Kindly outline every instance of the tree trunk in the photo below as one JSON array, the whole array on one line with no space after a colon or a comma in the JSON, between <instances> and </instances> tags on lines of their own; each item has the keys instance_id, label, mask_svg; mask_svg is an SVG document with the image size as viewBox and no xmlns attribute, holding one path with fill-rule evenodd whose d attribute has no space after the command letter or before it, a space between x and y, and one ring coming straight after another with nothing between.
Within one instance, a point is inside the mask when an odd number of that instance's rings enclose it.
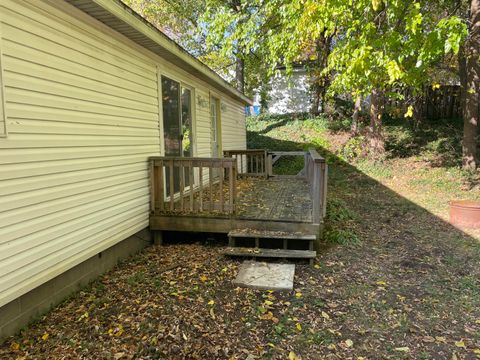
<instances>
[{"instance_id":1,"label":"tree trunk","mask_svg":"<svg viewBox=\"0 0 480 360\"><path fill-rule=\"evenodd\" d=\"M245 87L245 72L244 61L242 58L237 55L236 64L235 78L236 80L237 88L240 92L244 93Z\"/></svg>"},{"instance_id":2,"label":"tree trunk","mask_svg":"<svg viewBox=\"0 0 480 360\"><path fill-rule=\"evenodd\" d=\"M464 118L464 116L463 112L465 107L465 103L467 84L467 75L466 62L465 51L464 46L461 46L459 50L458 57L459 76L460 86L460 110L462 118Z\"/></svg>"},{"instance_id":3,"label":"tree trunk","mask_svg":"<svg viewBox=\"0 0 480 360\"><path fill-rule=\"evenodd\" d=\"M378 89L374 89L371 94L370 119L370 126L368 130L369 151L373 158L380 158L384 154L385 150L384 138L383 133L382 125L383 107L383 95Z\"/></svg>"},{"instance_id":4,"label":"tree trunk","mask_svg":"<svg viewBox=\"0 0 480 360\"><path fill-rule=\"evenodd\" d=\"M331 50L332 36L326 36L323 32L318 39L316 45L316 53L317 57L315 61L310 63L309 75L310 77L310 91L312 92L311 113L315 115L319 115L320 111L325 112L326 108L326 94L330 81L330 74L322 74L322 72L328 65L328 60Z\"/></svg>"},{"instance_id":5,"label":"tree trunk","mask_svg":"<svg viewBox=\"0 0 480 360\"><path fill-rule=\"evenodd\" d=\"M260 97L260 114L264 114L268 112L269 92L270 88L269 83L265 81L261 84L259 93Z\"/></svg>"},{"instance_id":6,"label":"tree trunk","mask_svg":"<svg viewBox=\"0 0 480 360\"><path fill-rule=\"evenodd\" d=\"M354 111L352 117L351 134L355 136L359 133L359 120L361 109L361 97L357 95L354 106Z\"/></svg>"},{"instance_id":7,"label":"tree trunk","mask_svg":"<svg viewBox=\"0 0 480 360\"><path fill-rule=\"evenodd\" d=\"M321 90L319 86L312 86L314 89L311 103L312 105L311 106L310 113L315 116L319 115L320 112Z\"/></svg>"},{"instance_id":8,"label":"tree trunk","mask_svg":"<svg viewBox=\"0 0 480 360\"><path fill-rule=\"evenodd\" d=\"M480 75L479 67L480 45L480 0L471 0L469 34L465 46L466 82L465 83L463 116L464 118L464 128L462 148L462 163L464 169L475 170L477 165L477 146L476 142L479 108L479 94L478 96Z\"/></svg>"},{"instance_id":9,"label":"tree trunk","mask_svg":"<svg viewBox=\"0 0 480 360\"><path fill-rule=\"evenodd\" d=\"M424 96L425 92L423 89L421 92L417 94L413 94L413 102L412 100L413 106L413 121L414 129L416 130L420 127L424 120L425 106L425 100Z\"/></svg>"}]
</instances>

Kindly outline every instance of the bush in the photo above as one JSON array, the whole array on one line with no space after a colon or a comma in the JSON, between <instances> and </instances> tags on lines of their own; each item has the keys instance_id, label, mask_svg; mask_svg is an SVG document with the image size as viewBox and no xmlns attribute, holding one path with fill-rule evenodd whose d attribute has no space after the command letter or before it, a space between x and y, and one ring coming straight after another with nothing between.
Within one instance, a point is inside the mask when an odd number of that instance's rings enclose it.
<instances>
[{"instance_id":1,"label":"bush","mask_svg":"<svg viewBox=\"0 0 480 360\"><path fill-rule=\"evenodd\" d=\"M363 136L355 136L357 137L352 137L343 145L341 157L347 162L350 162L357 158L361 156L363 152L363 146L365 142L365 137Z\"/></svg>"},{"instance_id":2,"label":"bush","mask_svg":"<svg viewBox=\"0 0 480 360\"><path fill-rule=\"evenodd\" d=\"M324 241L331 244L352 245L358 244L360 241L353 228L353 221L356 216L354 212L350 210L342 200L335 198L329 198L327 202L327 212L325 222L324 237Z\"/></svg>"}]
</instances>

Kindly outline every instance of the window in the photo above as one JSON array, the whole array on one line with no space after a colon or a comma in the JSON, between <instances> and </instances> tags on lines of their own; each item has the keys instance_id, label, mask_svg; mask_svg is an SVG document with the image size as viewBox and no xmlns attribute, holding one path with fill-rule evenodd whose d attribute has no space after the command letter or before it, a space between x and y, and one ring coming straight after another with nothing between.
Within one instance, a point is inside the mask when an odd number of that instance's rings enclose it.
<instances>
[{"instance_id":1,"label":"window","mask_svg":"<svg viewBox=\"0 0 480 360\"><path fill-rule=\"evenodd\" d=\"M193 141L192 112L192 93L191 89L181 86L179 82L173 80L163 76L161 77L162 95L163 125L165 152L165 156L176 157L189 157L193 156L193 149L192 145ZM181 175L178 168L175 167L173 171L174 185L174 191L178 192L180 188ZM189 184L189 173L187 168L183 176L183 184ZM165 188L169 195L170 185L167 181ZM166 179L170 176L169 169L166 169Z\"/></svg>"}]
</instances>

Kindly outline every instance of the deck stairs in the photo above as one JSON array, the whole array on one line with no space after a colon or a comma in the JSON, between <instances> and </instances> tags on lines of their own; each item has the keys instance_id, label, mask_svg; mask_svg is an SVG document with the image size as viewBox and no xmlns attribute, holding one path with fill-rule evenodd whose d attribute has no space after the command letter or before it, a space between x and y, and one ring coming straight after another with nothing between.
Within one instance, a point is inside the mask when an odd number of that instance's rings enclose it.
<instances>
[{"instance_id":1,"label":"deck stairs","mask_svg":"<svg viewBox=\"0 0 480 360\"><path fill-rule=\"evenodd\" d=\"M317 252L314 249L315 235L308 235L296 232L296 233L277 231L270 231L247 229L238 229L228 232L229 245L224 252L225 255L237 257L260 258L306 259L312 264ZM292 249L292 245L296 245L296 247L306 248L306 250Z\"/></svg>"}]
</instances>

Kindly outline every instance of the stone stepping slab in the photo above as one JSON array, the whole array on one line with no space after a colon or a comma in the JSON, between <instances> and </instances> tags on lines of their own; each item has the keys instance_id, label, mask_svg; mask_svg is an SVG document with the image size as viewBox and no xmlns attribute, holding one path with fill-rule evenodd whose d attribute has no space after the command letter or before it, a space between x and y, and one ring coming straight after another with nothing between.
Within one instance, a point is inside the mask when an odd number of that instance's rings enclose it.
<instances>
[{"instance_id":1,"label":"stone stepping slab","mask_svg":"<svg viewBox=\"0 0 480 360\"><path fill-rule=\"evenodd\" d=\"M245 261L239 268L239 272L233 283L238 286L264 290L285 291L289 291L293 290L293 284L295 269L295 264L276 264L263 262Z\"/></svg>"}]
</instances>

